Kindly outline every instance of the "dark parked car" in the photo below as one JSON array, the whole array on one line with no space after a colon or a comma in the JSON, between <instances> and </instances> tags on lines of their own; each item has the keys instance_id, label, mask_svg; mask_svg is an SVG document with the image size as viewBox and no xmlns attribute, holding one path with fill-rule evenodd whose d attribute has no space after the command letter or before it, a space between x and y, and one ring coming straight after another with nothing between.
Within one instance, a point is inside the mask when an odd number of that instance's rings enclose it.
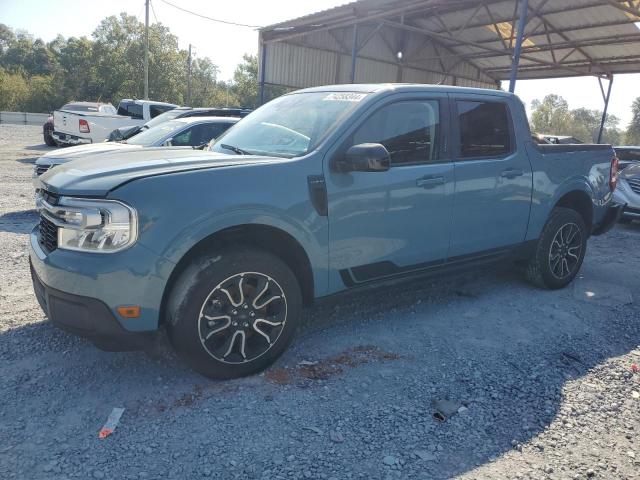
<instances>
[{"instance_id":1,"label":"dark parked car","mask_svg":"<svg viewBox=\"0 0 640 480\"><path fill-rule=\"evenodd\" d=\"M180 118L212 116L219 117L243 117L249 114L252 110L243 108L204 108L178 107L157 116L142 126L137 126L121 127L111 132L108 141L121 141L126 140L143 131L167 121Z\"/></svg>"},{"instance_id":2,"label":"dark parked car","mask_svg":"<svg viewBox=\"0 0 640 480\"><path fill-rule=\"evenodd\" d=\"M542 134L543 138L550 144L580 144L585 143L572 136L550 135L546 134Z\"/></svg>"},{"instance_id":3,"label":"dark parked car","mask_svg":"<svg viewBox=\"0 0 640 480\"><path fill-rule=\"evenodd\" d=\"M619 171L631 165L640 163L640 146L618 146L613 148L614 149L619 160Z\"/></svg>"}]
</instances>

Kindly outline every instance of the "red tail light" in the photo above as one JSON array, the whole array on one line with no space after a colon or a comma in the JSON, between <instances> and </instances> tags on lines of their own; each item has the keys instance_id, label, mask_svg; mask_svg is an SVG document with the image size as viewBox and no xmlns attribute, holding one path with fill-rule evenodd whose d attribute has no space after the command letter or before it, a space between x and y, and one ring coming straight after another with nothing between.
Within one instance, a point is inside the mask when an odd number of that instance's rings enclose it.
<instances>
[{"instance_id":1,"label":"red tail light","mask_svg":"<svg viewBox=\"0 0 640 480\"><path fill-rule=\"evenodd\" d=\"M609 184L611 191L614 191L616 187L617 183L618 175L618 168L619 160L617 156L614 156L611 161L610 173Z\"/></svg>"},{"instance_id":2,"label":"red tail light","mask_svg":"<svg viewBox=\"0 0 640 480\"><path fill-rule=\"evenodd\" d=\"M79 131L82 133L90 133L90 129L89 124L86 120L82 119L80 119L79 122Z\"/></svg>"}]
</instances>

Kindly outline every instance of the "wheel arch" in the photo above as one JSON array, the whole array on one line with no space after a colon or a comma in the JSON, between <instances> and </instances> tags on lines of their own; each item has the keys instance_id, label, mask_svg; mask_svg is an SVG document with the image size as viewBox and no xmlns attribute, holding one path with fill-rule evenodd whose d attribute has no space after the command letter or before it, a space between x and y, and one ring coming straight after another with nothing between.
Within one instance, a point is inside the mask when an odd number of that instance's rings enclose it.
<instances>
[{"instance_id":1,"label":"wheel arch","mask_svg":"<svg viewBox=\"0 0 640 480\"><path fill-rule=\"evenodd\" d=\"M580 214L587 228L587 232L590 233L593 226L593 216L594 212L592 199L587 192L581 189L573 189L563 194L554 204L553 208L560 207L568 208L573 210Z\"/></svg>"},{"instance_id":2,"label":"wheel arch","mask_svg":"<svg viewBox=\"0 0 640 480\"><path fill-rule=\"evenodd\" d=\"M300 285L305 306L313 303L315 289L313 272L309 256L299 241L286 231L274 226L263 224L241 224L222 229L202 239L196 243L182 256L173 269L166 284L162 298L160 310L160 322L165 323L169 297L171 292L180 276L195 258L217 248L240 245L252 247L270 252L282 259L289 267L296 277Z\"/></svg>"}]
</instances>

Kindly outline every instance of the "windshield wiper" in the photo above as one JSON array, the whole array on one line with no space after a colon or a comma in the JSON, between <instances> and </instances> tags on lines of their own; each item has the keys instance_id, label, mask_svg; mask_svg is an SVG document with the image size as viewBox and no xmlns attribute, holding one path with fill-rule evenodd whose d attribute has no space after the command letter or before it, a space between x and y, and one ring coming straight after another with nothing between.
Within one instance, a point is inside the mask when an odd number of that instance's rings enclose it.
<instances>
[{"instance_id":1,"label":"windshield wiper","mask_svg":"<svg viewBox=\"0 0 640 480\"><path fill-rule=\"evenodd\" d=\"M240 155L252 155L251 153L238 147L226 144L220 144L220 147L232 151L237 154Z\"/></svg>"}]
</instances>

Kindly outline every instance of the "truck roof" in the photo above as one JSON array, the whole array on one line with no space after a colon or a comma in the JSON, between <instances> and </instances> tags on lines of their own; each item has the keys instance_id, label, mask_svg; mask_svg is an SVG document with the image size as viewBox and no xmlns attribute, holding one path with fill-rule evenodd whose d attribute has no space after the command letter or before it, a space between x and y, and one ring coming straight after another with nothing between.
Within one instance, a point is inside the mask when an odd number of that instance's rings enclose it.
<instances>
[{"instance_id":1,"label":"truck roof","mask_svg":"<svg viewBox=\"0 0 640 480\"><path fill-rule=\"evenodd\" d=\"M120 103L125 102L131 102L142 105L146 104L157 105L161 105L177 107L177 105L171 103L155 101L150 100L130 99L125 98L120 101Z\"/></svg>"},{"instance_id":2,"label":"truck roof","mask_svg":"<svg viewBox=\"0 0 640 480\"><path fill-rule=\"evenodd\" d=\"M99 102L79 101L70 101L65 103L65 105L72 104L76 105L89 106L111 105L111 103L105 102Z\"/></svg>"},{"instance_id":3,"label":"truck roof","mask_svg":"<svg viewBox=\"0 0 640 480\"><path fill-rule=\"evenodd\" d=\"M232 122L236 122L240 120L240 117L232 116L195 116L191 117L184 117L178 118L171 120L174 122L179 122L187 124L203 122L218 123Z\"/></svg>"},{"instance_id":4,"label":"truck roof","mask_svg":"<svg viewBox=\"0 0 640 480\"><path fill-rule=\"evenodd\" d=\"M500 90L495 90L479 88L463 87L459 87L447 85L423 84L399 83L386 83L382 84L347 84L329 85L307 88L291 93L308 92L355 92L370 93L387 91L406 92L451 92L464 93L487 94L506 97L515 96L514 94Z\"/></svg>"}]
</instances>

